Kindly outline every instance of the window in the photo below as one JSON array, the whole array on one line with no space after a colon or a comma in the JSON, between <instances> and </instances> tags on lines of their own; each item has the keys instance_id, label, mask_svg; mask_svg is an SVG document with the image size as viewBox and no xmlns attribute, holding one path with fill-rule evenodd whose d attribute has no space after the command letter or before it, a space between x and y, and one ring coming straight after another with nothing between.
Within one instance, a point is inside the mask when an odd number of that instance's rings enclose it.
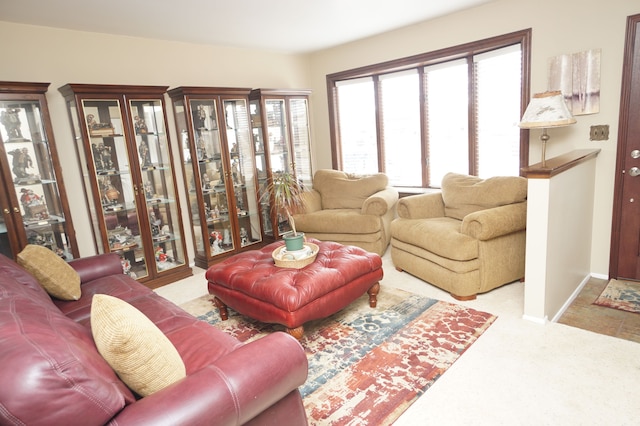
<instances>
[{"instance_id":1,"label":"window","mask_svg":"<svg viewBox=\"0 0 640 426\"><path fill-rule=\"evenodd\" d=\"M454 172L487 177L498 175L518 175L521 167L527 165L526 134L517 125L528 100L528 90L530 29L473 43L326 76L330 105L332 145L334 168L357 174L386 173L392 185L400 187L438 187L445 173Z\"/></svg>"}]
</instances>

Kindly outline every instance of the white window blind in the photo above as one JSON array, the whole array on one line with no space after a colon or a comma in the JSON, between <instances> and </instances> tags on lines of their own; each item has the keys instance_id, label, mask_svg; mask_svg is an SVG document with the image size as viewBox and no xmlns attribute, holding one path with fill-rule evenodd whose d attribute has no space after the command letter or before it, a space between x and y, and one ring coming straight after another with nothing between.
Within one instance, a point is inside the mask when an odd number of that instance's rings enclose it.
<instances>
[{"instance_id":1,"label":"white window blind","mask_svg":"<svg viewBox=\"0 0 640 426\"><path fill-rule=\"evenodd\" d=\"M343 168L345 172L360 174L370 174L378 172L378 164L374 82L370 76L366 78L343 81L336 84L338 102L339 132L342 150Z\"/></svg>"},{"instance_id":2,"label":"white window blind","mask_svg":"<svg viewBox=\"0 0 640 426\"><path fill-rule=\"evenodd\" d=\"M498 175L510 175L517 176L519 172L520 141L518 123L520 119L521 65L521 55L520 44L517 44L474 56L476 103L476 132L478 176L485 178Z\"/></svg>"}]
</instances>

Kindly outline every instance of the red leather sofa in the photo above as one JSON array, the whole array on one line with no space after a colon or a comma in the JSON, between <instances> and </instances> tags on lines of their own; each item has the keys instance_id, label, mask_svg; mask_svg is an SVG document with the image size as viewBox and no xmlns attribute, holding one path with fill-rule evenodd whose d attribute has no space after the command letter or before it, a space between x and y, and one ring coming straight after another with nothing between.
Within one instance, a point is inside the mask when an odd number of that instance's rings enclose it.
<instances>
[{"instance_id":1,"label":"red leather sofa","mask_svg":"<svg viewBox=\"0 0 640 426\"><path fill-rule=\"evenodd\" d=\"M248 344L244 344L204 322L200 321L123 273L118 254L107 254L75 260L70 263L79 273L82 283L82 298L77 301L62 301L50 298L34 278L16 263L0 254L0 424L93 425L109 424L118 425L239 425L307 425L307 420L298 388L307 378L307 360L303 349L293 337L281 332L273 334ZM98 293L107 294L123 299L141 311L155 323L177 349L185 364L187 377L143 398L133 394L117 376L95 348L90 327L91 296Z\"/></svg>"}]
</instances>

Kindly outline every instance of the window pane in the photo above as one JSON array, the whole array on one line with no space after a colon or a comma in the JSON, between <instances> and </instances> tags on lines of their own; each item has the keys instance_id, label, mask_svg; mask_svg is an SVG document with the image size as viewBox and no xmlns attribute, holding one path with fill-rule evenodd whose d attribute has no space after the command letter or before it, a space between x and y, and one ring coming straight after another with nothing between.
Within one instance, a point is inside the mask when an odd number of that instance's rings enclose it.
<instances>
[{"instance_id":1,"label":"window pane","mask_svg":"<svg viewBox=\"0 0 640 426\"><path fill-rule=\"evenodd\" d=\"M476 96L477 125L476 130L478 165L477 175L484 178L499 175L519 176L520 138L520 132L517 125L520 119L521 63L520 44L475 56Z\"/></svg>"},{"instance_id":2,"label":"window pane","mask_svg":"<svg viewBox=\"0 0 640 426\"><path fill-rule=\"evenodd\" d=\"M430 187L440 187L443 176L449 172L465 174L469 173L468 154L468 74L466 61L454 61L425 68L426 92L428 164L429 168L428 181Z\"/></svg>"},{"instance_id":3,"label":"window pane","mask_svg":"<svg viewBox=\"0 0 640 426\"><path fill-rule=\"evenodd\" d=\"M347 81L337 84L338 111L339 123L339 133L342 150L343 170L350 173L363 174L378 173L377 140L375 114L375 102L374 87L372 78Z\"/></svg>"},{"instance_id":4,"label":"window pane","mask_svg":"<svg viewBox=\"0 0 640 426\"><path fill-rule=\"evenodd\" d=\"M385 172L389 179L389 184L395 186L422 186L422 177L420 117L419 77L416 69L406 72L390 74L381 77L381 107L384 148Z\"/></svg>"}]
</instances>

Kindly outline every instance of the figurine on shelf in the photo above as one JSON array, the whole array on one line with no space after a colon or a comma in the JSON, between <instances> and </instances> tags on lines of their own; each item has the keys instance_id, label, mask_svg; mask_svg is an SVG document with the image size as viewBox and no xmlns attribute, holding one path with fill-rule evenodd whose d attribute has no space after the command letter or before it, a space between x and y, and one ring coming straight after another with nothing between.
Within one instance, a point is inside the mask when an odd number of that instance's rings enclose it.
<instances>
[{"instance_id":1,"label":"figurine on shelf","mask_svg":"<svg viewBox=\"0 0 640 426\"><path fill-rule=\"evenodd\" d=\"M92 151L93 158L96 169L96 170L100 170L104 169L104 167L102 161L102 153L100 149L96 143L92 143L91 147Z\"/></svg>"},{"instance_id":2,"label":"figurine on shelf","mask_svg":"<svg viewBox=\"0 0 640 426\"><path fill-rule=\"evenodd\" d=\"M25 212L25 218L33 220L43 220L49 218L49 214L43 198L35 193L32 189L22 188L21 193L20 201Z\"/></svg>"},{"instance_id":3,"label":"figurine on shelf","mask_svg":"<svg viewBox=\"0 0 640 426\"><path fill-rule=\"evenodd\" d=\"M207 113L205 108L204 105L198 105L196 110L194 114L194 127L197 129L206 129L206 123Z\"/></svg>"},{"instance_id":4,"label":"figurine on shelf","mask_svg":"<svg viewBox=\"0 0 640 426\"><path fill-rule=\"evenodd\" d=\"M100 153L100 159L103 170L109 170L113 169L113 164L111 152L111 147L101 143L97 146Z\"/></svg>"},{"instance_id":5,"label":"figurine on shelf","mask_svg":"<svg viewBox=\"0 0 640 426\"><path fill-rule=\"evenodd\" d=\"M240 185L240 174L237 160L234 160L232 164L232 173L233 183L236 185Z\"/></svg>"},{"instance_id":6,"label":"figurine on shelf","mask_svg":"<svg viewBox=\"0 0 640 426\"><path fill-rule=\"evenodd\" d=\"M33 167L33 162L31 157L27 148L26 147L21 149L16 149L8 153L13 156L12 165L12 172L17 176L16 183L21 179L30 178L34 176L28 173L26 169Z\"/></svg>"},{"instance_id":7,"label":"figurine on shelf","mask_svg":"<svg viewBox=\"0 0 640 426\"><path fill-rule=\"evenodd\" d=\"M226 245L231 245L231 237L230 230L231 229L228 228L224 229L223 244Z\"/></svg>"},{"instance_id":8,"label":"figurine on shelf","mask_svg":"<svg viewBox=\"0 0 640 426\"><path fill-rule=\"evenodd\" d=\"M202 176L202 189L205 191L207 191L211 189L210 180L208 175L205 171Z\"/></svg>"},{"instance_id":9,"label":"figurine on shelf","mask_svg":"<svg viewBox=\"0 0 640 426\"><path fill-rule=\"evenodd\" d=\"M162 220L159 218L157 218L155 212L152 210L150 213L150 218L149 218L151 226L152 236L155 238L159 237L161 232L161 228Z\"/></svg>"},{"instance_id":10,"label":"figurine on shelf","mask_svg":"<svg viewBox=\"0 0 640 426\"><path fill-rule=\"evenodd\" d=\"M241 245L243 246L248 244L248 234L245 228L243 226L240 230Z\"/></svg>"},{"instance_id":11,"label":"figurine on shelf","mask_svg":"<svg viewBox=\"0 0 640 426\"><path fill-rule=\"evenodd\" d=\"M8 136L10 140L14 139L26 140L23 136L21 130L21 121L19 117L20 108L8 108L5 110L3 110L0 116L0 121L6 129Z\"/></svg>"},{"instance_id":12,"label":"figurine on shelf","mask_svg":"<svg viewBox=\"0 0 640 426\"><path fill-rule=\"evenodd\" d=\"M97 122L93 114L88 114L86 117L87 128L88 127L90 135L95 136L105 136L114 134L114 129L111 123L101 123Z\"/></svg>"},{"instance_id":13,"label":"figurine on shelf","mask_svg":"<svg viewBox=\"0 0 640 426\"><path fill-rule=\"evenodd\" d=\"M104 200L103 204L113 204L117 203L120 193L113 185L109 177L103 177L101 182L103 194L103 198Z\"/></svg>"},{"instance_id":14,"label":"figurine on shelf","mask_svg":"<svg viewBox=\"0 0 640 426\"><path fill-rule=\"evenodd\" d=\"M154 197L154 192L153 187L150 181L148 181L144 183L144 187L145 197L148 199L150 199Z\"/></svg>"},{"instance_id":15,"label":"figurine on shelf","mask_svg":"<svg viewBox=\"0 0 640 426\"><path fill-rule=\"evenodd\" d=\"M148 129L146 125L145 120L138 116L135 116L134 119L135 123L134 124L136 134L146 134L148 133Z\"/></svg>"},{"instance_id":16,"label":"figurine on shelf","mask_svg":"<svg viewBox=\"0 0 640 426\"><path fill-rule=\"evenodd\" d=\"M123 274L128 275L132 278L136 280L137 276L131 269L131 264L129 260L125 258L121 258L121 262L123 269Z\"/></svg>"},{"instance_id":17,"label":"figurine on shelf","mask_svg":"<svg viewBox=\"0 0 640 426\"><path fill-rule=\"evenodd\" d=\"M197 157L199 161L203 160L208 159L208 152L207 154L205 143L203 138L202 137L198 137L197 144Z\"/></svg>"},{"instance_id":18,"label":"figurine on shelf","mask_svg":"<svg viewBox=\"0 0 640 426\"><path fill-rule=\"evenodd\" d=\"M214 254L221 253L223 250L221 246L223 238L223 237L219 231L212 231L210 234L210 242L212 251Z\"/></svg>"},{"instance_id":19,"label":"figurine on shelf","mask_svg":"<svg viewBox=\"0 0 640 426\"><path fill-rule=\"evenodd\" d=\"M149 147L148 146L146 141L142 140L138 149L140 157L141 165L143 168L148 167L152 165Z\"/></svg>"}]
</instances>

